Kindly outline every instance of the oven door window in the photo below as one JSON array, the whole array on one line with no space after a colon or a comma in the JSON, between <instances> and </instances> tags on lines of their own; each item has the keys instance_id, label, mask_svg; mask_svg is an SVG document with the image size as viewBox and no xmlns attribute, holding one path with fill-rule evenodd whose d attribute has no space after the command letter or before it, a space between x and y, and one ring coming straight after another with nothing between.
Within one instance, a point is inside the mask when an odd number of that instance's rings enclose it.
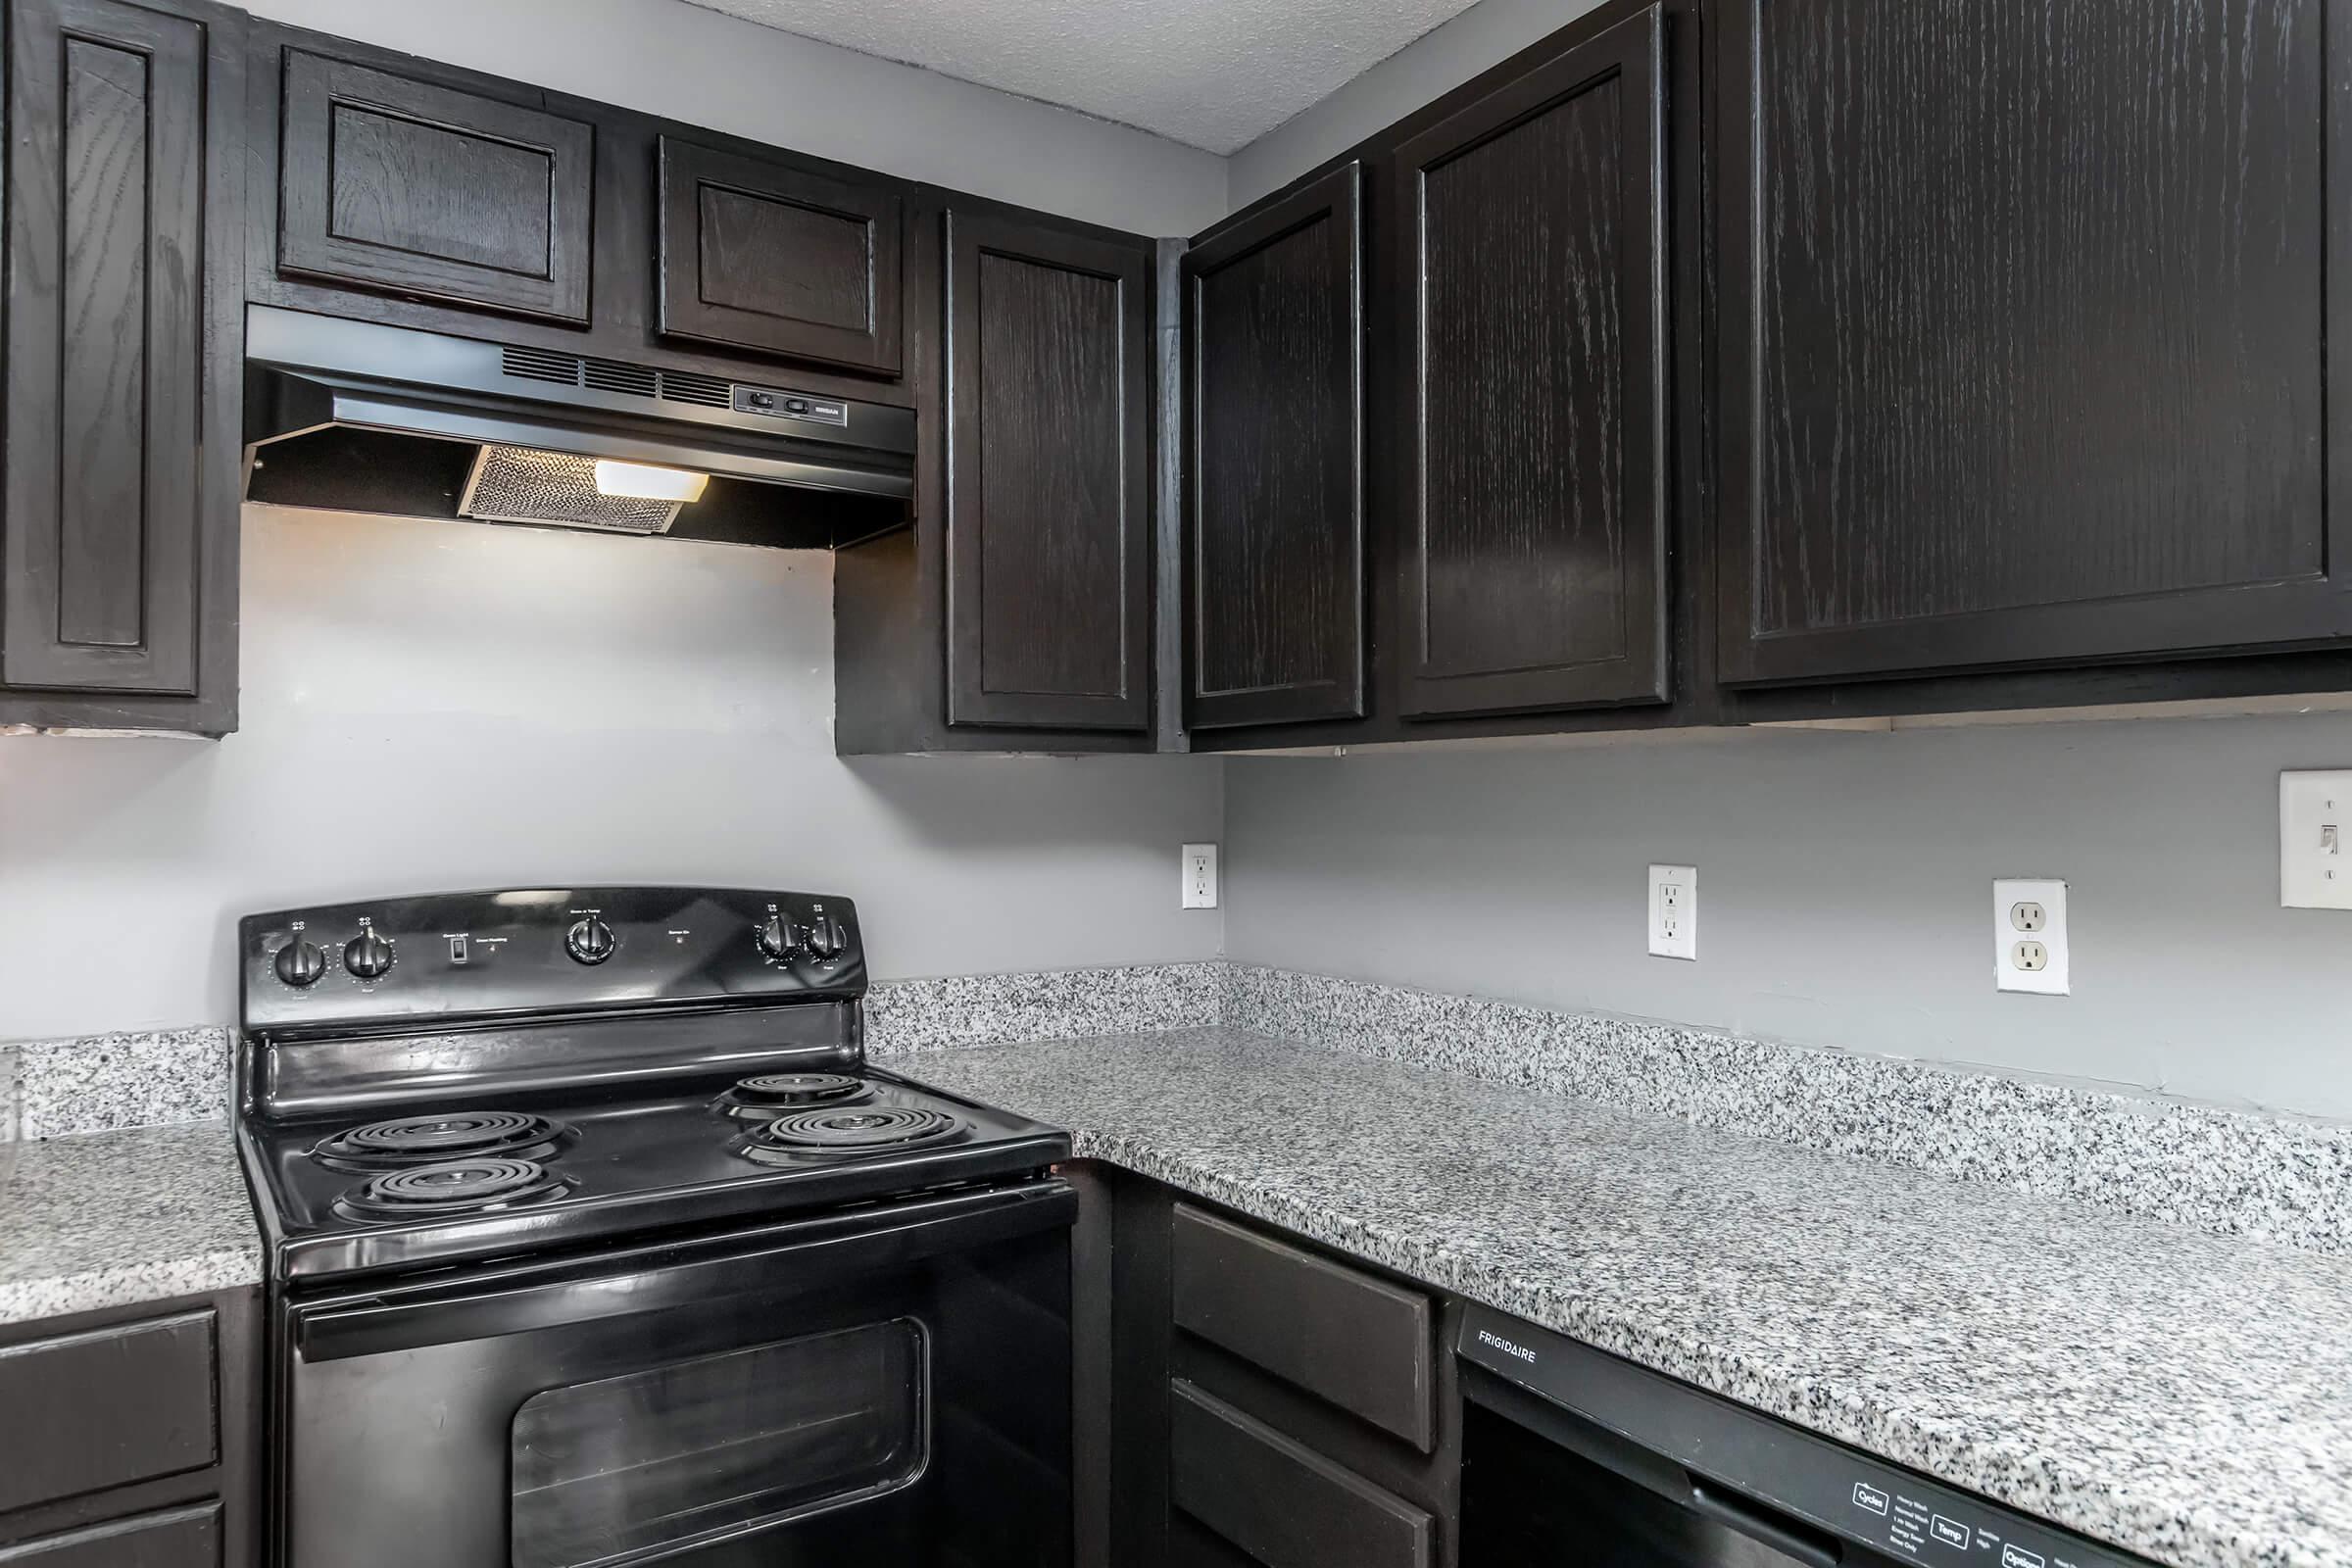
<instances>
[{"instance_id":1,"label":"oven door window","mask_svg":"<svg viewBox=\"0 0 2352 1568\"><path fill-rule=\"evenodd\" d=\"M512 1568L606 1568L654 1561L871 1499L910 1485L923 1474L929 1451L929 1349L924 1329L910 1318L745 1348L541 1393L522 1402L512 1424Z\"/></svg>"}]
</instances>

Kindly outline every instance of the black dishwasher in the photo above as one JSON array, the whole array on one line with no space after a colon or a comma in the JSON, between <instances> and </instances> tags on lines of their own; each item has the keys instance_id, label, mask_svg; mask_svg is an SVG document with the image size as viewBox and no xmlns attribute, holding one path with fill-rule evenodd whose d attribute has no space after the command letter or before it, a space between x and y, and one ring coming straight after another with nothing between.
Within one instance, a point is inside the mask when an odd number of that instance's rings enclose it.
<instances>
[{"instance_id":1,"label":"black dishwasher","mask_svg":"<svg viewBox=\"0 0 2352 1568\"><path fill-rule=\"evenodd\" d=\"M1464 1398L1461 1562L1469 1568L1884 1568L1895 1563L1933 1568L2139 1568L2142 1561L1493 1310L1472 1306L1464 1316L1459 1345Z\"/></svg>"}]
</instances>

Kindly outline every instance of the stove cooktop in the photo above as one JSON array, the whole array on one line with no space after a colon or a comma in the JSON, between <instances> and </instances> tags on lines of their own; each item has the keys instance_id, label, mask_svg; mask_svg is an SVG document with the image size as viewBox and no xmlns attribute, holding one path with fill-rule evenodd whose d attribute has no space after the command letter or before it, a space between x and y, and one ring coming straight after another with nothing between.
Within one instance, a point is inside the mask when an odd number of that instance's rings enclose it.
<instances>
[{"instance_id":1,"label":"stove cooktop","mask_svg":"<svg viewBox=\"0 0 2352 1568\"><path fill-rule=\"evenodd\" d=\"M1029 1175L1068 1156L1066 1132L930 1090L869 1067L832 1071L771 1071L737 1080L662 1084L662 1094L635 1098L540 1096L529 1103L409 1109L358 1125L348 1117L245 1124L250 1168L258 1172L278 1278L344 1275L532 1250L747 1217L779 1216L970 1182Z\"/></svg>"}]
</instances>

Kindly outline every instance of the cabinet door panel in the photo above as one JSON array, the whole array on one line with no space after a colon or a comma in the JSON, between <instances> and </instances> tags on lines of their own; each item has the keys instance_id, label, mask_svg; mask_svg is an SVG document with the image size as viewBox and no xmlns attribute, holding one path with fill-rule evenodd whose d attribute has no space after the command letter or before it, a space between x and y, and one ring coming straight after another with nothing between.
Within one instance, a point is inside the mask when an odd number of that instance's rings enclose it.
<instances>
[{"instance_id":1,"label":"cabinet door panel","mask_svg":"<svg viewBox=\"0 0 2352 1568\"><path fill-rule=\"evenodd\" d=\"M1437 1442L1435 1307L1429 1296L1374 1278L1181 1202L1172 1217L1172 1317L1176 1326L1427 1452Z\"/></svg>"},{"instance_id":2,"label":"cabinet door panel","mask_svg":"<svg viewBox=\"0 0 2352 1568\"><path fill-rule=\"evenodd\" d=\"M0 1451L0 1512L212 1465L219 1455L217 1315L206 1309L166 1319L119 1325L0 1348L0 1403L11 1409L51 1411L38 1430L12 1434Z\"/></svg>"},{"instance_id":3,"label":"cabinet door panel","mask_svg":"<svg viewBox=\"0 0 2352 1568\"><path fill-rule=\"evenodd\" d=\"M218 1502L141 1516L0 1548L0 1558L15 1568L217 1568L221 1560L221 1508Z\"/></svg>"},{"instance_id":4,"label":"cabinet door panel","mask_svg":"<svg viewBox=\"0 0 2352 1568\"><path fill-rule=\"evenodd\" d=\"M1402 145L1396 156L1401 334L1408 362L1406 538L1401 549L1405 714L1427 716L1661 700L1666 695L1664 549L1666 497L1661 22L1652 9L1529 72Z\"/></svg>"},{"instance_id":5,"label":"cabinet door panel","mask_svg":"<svg viewBox=\"0 0 2352 1568\"><path fill-rule=\"evenodd\" d=\"M947 217L949 397L952 425L948 481L950 722L1139 730L1150 724L1150 251L992 216L952 213Z\"/></svg>"},{"instance_id":6,"label":"cabinet door panel","mask_svg":"<svg viewBox=\"0 0 2352 1568\"><path fill-rule=\"evenodd\" d=\"M279 267L286 271L576 324L588 322L594 130L582 121L291 48L285 52Z\"/></svg>"},{"instance_id":7,"label":"cabinet door panel","mask_svg":"<svg viewBox=\"0 0 2352 1568\"><path fill-rule=\"evenodd\" d=\"M238 91L235 41L217 35L226 14L178 15L111 0L19 0L10 8L6 466L5 612L0 620L0 680L10 687L195 697L206 662L207 613L233 621L236 419L235 357L227 341L207 349L235 310L239 279L219 242L236 226L233 141L224 122Z\"/></svg>"},{"instance_id":8,"label":"cabinet door panel","mask_svg":"<svg viewBox=\"0 0 2352 1568\"><path fill-rule=\"evenodd\" d=\"M901 371L902 205L899 195L881 182L856 185L792 164L729 153L665 136L661 143L660 260L661 331L671 336L895 375Z\"/></svg>"},{"instance_id":9,"label":"cabinet door panel","mask_svg":"<svg viewBox=\"0 0 2352 1568\"><path fill-rule=\"evenodd\" d=\"M1359 165L1350 164L1195 248L1185 260L1188 450L1186 465L1188 724L1208 727L1359 716L1364 712L1362 368Z\"/></svg>"},{"instance_id":10,"label":"cabinet door panel","mask_svg":"<svg viewBox=\"0 0 2352 1568\"><path fill-rule=\"evenodd\" d=\"M1955 9L1832 0L1744 0L1725 10L1722 230L1724 339L1722 659L1727 680L1760 682L2082 662L2317 640L2350 631L2341 563L2351 538L2324 396L2329 354L2343 355L2345 191L2342 94L2347 29L2324 0L2192 0L2085 4L2065 0Z\"/></svg>"},{"instance_id":11,"label":"cabinet door panel","mask_svg":"<svg viewBox=\"0 0 2352 1568\"><path fill-rule=\"evenodd\" d=\"M1267 1568L1309 1568L1342 1562L1368 1568L1432 1568L1439 1527L1435 1517L1186 1382L1178 1381L1170 1387L1170 1503Z\"/></svg>"}]
</instances>

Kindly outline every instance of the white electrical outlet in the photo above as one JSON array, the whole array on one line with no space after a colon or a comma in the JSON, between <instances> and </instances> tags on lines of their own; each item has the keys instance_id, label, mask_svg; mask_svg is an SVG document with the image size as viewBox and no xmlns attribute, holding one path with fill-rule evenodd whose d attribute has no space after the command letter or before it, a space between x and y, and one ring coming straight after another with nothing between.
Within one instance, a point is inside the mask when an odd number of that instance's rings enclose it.
<instances>
[{"instance_id":1,"label":"white electrical outlet","mask_svg":"<svg viewBox=\"0 0 2352 1568\"><path fill-rule=\"evenodd\" d=\"M1218 905L1218 847L1213 844L1187 844L1182 849L1181 908L1215 908Z\"/></svg>"},{"instance_id":2,"label":"white electrical outlet","mask_svg":"<svg viewBox=\"0 0 2352 1568\"><path fill-rule=\"evenodd\" d=\"M1651 956L1691 960L1696 958L1697 888L1695 867L1652 864L1648 869L1648 951Z\"/></svg>"},{"instance_id":3,"label":"white electrical outlet","mask_svg":"<svg viewBox=\"0 0 2352 1568\"><path fill-rule=\"evenodd\" d=\"M2064 881L2044 879L2000 879L1993 882L1993 924L1996 988L2001 991L2053 995L2069 995L2071 988L2067 916L2067 885Z\"/></svg>"},{"instance_id":4,"label":"white electrical outlet","mask_svg":"<svg viewBox=\"0 0 2352 1568\"><path fill-rule=\"evenodd\" d=\"M2282 906L2313 908L2352 908L2352 848L2344 842L2352 836L2352 771L2304 771L2279 774L2280 900Z\"/></svg>"}]
</instances>

